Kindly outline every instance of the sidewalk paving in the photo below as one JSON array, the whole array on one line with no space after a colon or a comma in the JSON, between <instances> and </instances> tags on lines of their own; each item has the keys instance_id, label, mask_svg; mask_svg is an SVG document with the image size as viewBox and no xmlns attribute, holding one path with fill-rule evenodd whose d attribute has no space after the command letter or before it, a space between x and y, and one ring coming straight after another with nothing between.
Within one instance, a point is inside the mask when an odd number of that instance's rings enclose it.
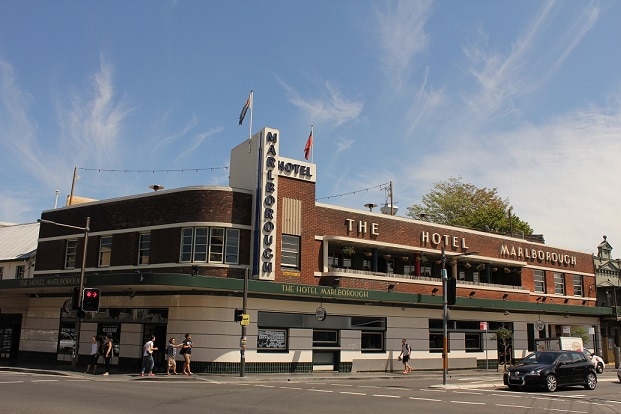
<instances>
[{"instance_id":1,"label":"sidewalk paving","mask_svg":"<svg viewBox=\"0 0 621 414\"><path fill-rule=\"evenodd\" d=\"M249 383L273 381L277 382L284 381L291 382L321 380L337 380L341 379L354 380L382 380L405 379L410 378L414 379L428 378L430 383L429 388L446 389L499 388L505 388L501 371L476 369L450 371L444 385L442 371L413 371L408 375L404 375L400 372L348 372L344 373L328 371L321 371L309 373L283 373L275 374L253 373L245 373L243 377L239 374L205 374L199 373L188 376L181 373L177 375L167 375L163 373L158 373L154 376L147 376L141 377L139 372L131 372L114 370L107 376L100 374L87 374L80 370L72 370L68 364L44 362L37 363L20 361L7 365L0 365L0 371L26 372L44 375L50 375L92 378L103 381L198 381L218 383ZM598 382L612 382L619 381L614 366L607 366L603 374L598 374Z\"/></svg>"}]
</instances>

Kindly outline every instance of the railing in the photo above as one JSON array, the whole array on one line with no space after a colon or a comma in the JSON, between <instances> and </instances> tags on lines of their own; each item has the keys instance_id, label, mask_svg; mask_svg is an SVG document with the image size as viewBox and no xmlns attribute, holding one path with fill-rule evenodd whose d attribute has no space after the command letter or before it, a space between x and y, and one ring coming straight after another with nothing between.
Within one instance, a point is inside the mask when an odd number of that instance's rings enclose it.
<instances>
[{"instance_id":1,"label":"railing","mask_svg":"<svg viewBox=\"0 0 621 414\"><path fill-rule=\"evenodd\" d=\"M395 279L425 281L441 283L442 279L439 277L408 275L393 273L377 272L348 268L334 267L329 267L328 271L334 273L339 273L352 274L364 276L386 277ZM509 285L461 280L457 280L458 285L478 286L485 287L492 287L504 289L523 290L528 292L528 289L522 286ZM621 313L621 308L618 309Z\"/></svg>"}]
</instances>

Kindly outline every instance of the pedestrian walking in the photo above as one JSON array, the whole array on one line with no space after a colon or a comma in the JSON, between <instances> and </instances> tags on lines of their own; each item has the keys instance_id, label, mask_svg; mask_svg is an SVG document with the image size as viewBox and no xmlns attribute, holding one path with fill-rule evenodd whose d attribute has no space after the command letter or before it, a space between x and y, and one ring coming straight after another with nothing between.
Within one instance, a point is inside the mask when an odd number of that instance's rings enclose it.
<instances>
[{"instance_id":1,"label":"pedestrian walking","mask_svg":"<svg viewBox=\"0 0 621 414\"><path fill-rule=\"evenodd\" d=\"M184 359L183 373L186 375L193 375L190 368L191 353L193 344L190 333L186 333L184 341L182 342L182 346L180 352L183 355Z\"/></svg>"},{"instance_id":2,"label":"pedestrian walking","mask_svg":"<svg viewBox=\"0 0 621 414\"><path fill-rule=\"evenodd\" d=\"M176 338L170 338L166 349L166 353L168 362L167 367L167 375L171 375L170 374L172 368L172 374L177 375L176 366L176 348L182 347L182 344L176 344Z\"/></svg>"},{"instance_id":3,"label":"pedestrian walking","mask_svg":"<svg viewBox=\"0 0 621 414\"><path fill-rule=\"evenodd\" d=\"M104 352L103 350L104 355L105 371L102 375L109 375L110 366L110 362L113 355L113 340L111 334L107 334L106 339L104 343Z\"/></svg>"},{"instance_id":4,"label":"pedestrian walking","mask_svg":"<svg viewBox=\"0 0 621 414\"><path fill-rule=\"evenodd\" d=\"M91 345L90 358L85 373L89 373L92 366L92 372L95 376L101 348L100 338L97 336L93 336L91 341Z\"/></svg>"},{"instance_id":5,"label":"pedestrian walking","mask_svg":"<svg viewBox=\"0 0 621 414\"><path fill-rule=\"evenodd\" d=\"M153 369L154 365L153 352L158 350L158 348L154 346L155 336L151 335L150 339L144 344L143 349L142 368L141 372L141 376L144 376L147 371L149 376L154 376Z\"/></svg>"},{"instance_id":6,"label":"pedestrian walking","mask_svg":"<svg viewBox=\"0 0 621 414\"><path fill-rule=\"evenodd\" d=\"M401 352L397 359L403 363L404 367L403 374L408 374L412 369L410 365L409 366L409 361L411 353L411 348L407 342L406 339L402 339L402 347Z\"/></svg>"}]
</instances>

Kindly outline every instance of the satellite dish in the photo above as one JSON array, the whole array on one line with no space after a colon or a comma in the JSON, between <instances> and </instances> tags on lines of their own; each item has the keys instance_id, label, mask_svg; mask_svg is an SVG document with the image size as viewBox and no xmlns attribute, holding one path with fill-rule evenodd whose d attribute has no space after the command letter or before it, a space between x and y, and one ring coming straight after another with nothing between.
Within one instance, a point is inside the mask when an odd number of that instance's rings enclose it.
<instances>
[{"instance_id":1,"label":"satellite dish","mask_svg":"<svg viewBox=\"0 0 621 414\"><path fill-rule=\"evenodd\" d=\"M155 184L153 185L149 185L149 189L150 188L155 191L162 190L164 189L164 186Z\"/></svg>"}]
</instances>

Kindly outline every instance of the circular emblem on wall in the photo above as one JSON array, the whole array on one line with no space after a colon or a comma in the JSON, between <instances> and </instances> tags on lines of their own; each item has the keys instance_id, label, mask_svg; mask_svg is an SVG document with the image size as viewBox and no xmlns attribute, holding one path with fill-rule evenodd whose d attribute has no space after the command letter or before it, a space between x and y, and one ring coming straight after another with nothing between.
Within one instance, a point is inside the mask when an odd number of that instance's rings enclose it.
<instances>
[{"instance_id":1,"label":"circular emblem on wall","mask_svg":"<svg viewBox=\"0 0 621 414\"><path fill-rule=\"evenodd\" d=\"M539 331L541 331L545 329L545 324L542 320L538 320L535 325L536 329Z\"/></svg>"},{"instance_id":2,"label":"circular emblem on wall","mask_svg":"<svg viewBox=\"0 0 621 414\"><path fill-rule=\"evenodd\" d=\"M315 314L316 318L318 321L322 321L325 320L327 314L325 308L321 307L318 307Z\"/></svg>"}]
</instances>

